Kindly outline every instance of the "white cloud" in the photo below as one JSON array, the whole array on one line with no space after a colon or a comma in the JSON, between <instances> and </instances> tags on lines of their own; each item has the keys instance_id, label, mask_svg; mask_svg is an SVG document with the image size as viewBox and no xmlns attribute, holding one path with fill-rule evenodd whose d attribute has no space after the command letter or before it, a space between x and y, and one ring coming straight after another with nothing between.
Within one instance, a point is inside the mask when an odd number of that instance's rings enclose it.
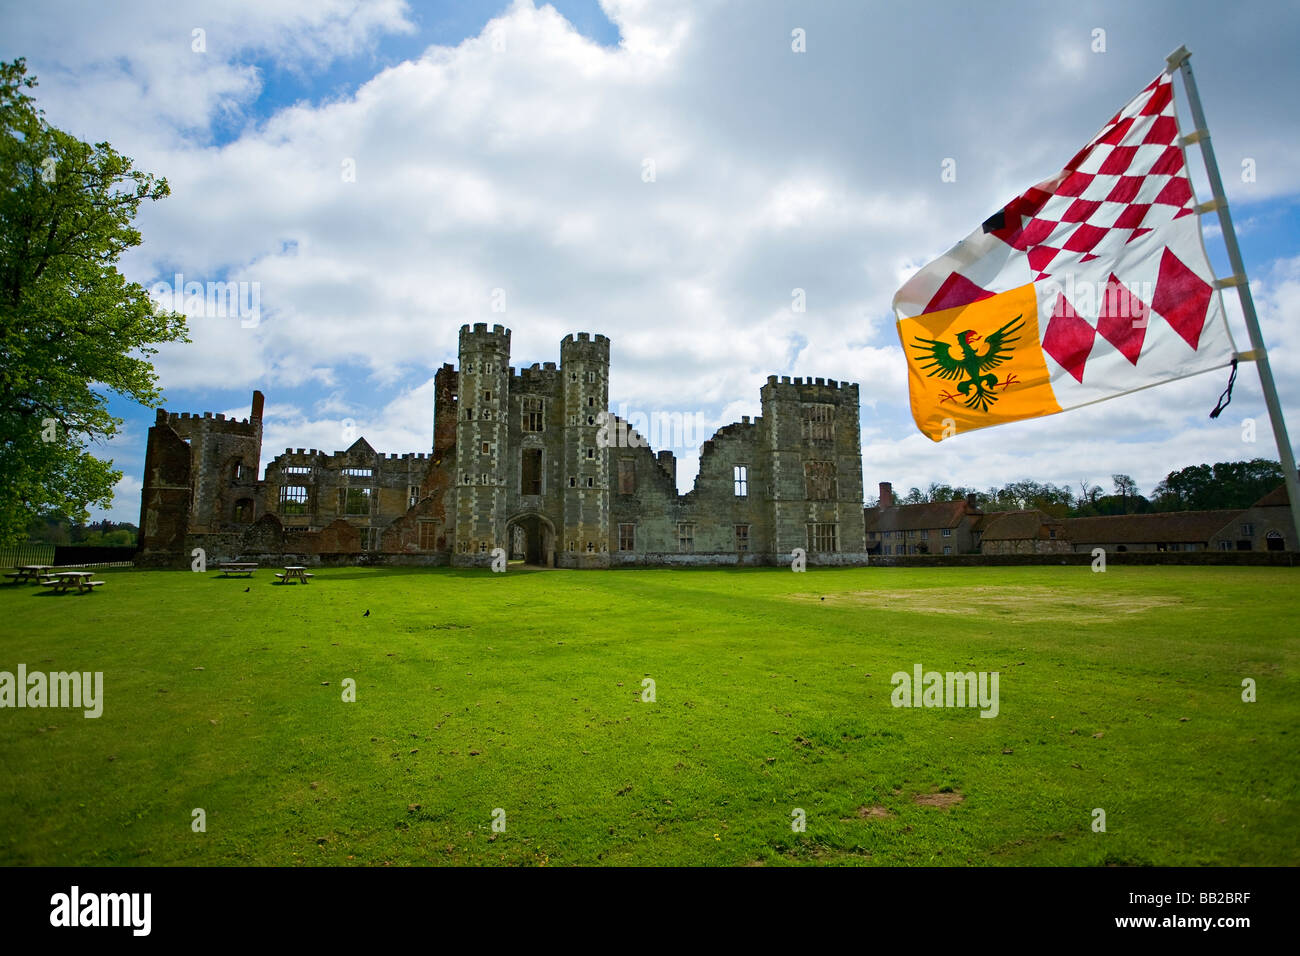
<instances>
[{"instance_id":1,"label":"white cloud","mask_svg":"<svg viewBox=\"0 0 1300 956\"><path fill-rule=\"evenodd\" d=\"M268 395L267 447L340 447L338 419L351 416L377 449L426 450L431 424L430 370L454 357L457 329L466 322L504 323L513 329L513 364L558 360L559 340L570 331L604 332L612 339L612 400L651 410L701 410L713 419L755 406L767 374L818 376L861 384L867 481L987 483L1021 477L1076 482L1079 461L1097 474L1125 470L1147 483L1192 460L1243 457L1226 424L1203 418L1221 386L1207 378L1034 423L998 428L934 447L911 428L901 355L888 305L902 278L960 238L1009 197L1054 171L1163 66L1165 33L1150 27L1181 12L1225 171L1249 155L1258 161L1258 183L1228 182L1234 202L1295 193L1300 186L1300 138L1286 98L1296 78L1279 28L1240 36L1234 12L1203 3L1195 11L1114 3L1043 19L1033 6L892 8L603 0L622 37L616 49L585 39L551 8L516 1L474 36L378 72L351 94L258 115L259 57L308 76L341 58L364 56L415 19L401 2L163 4L59 18L32 6L5 13L9 41L26 45L51 120L91 139L107 139L171 181L173 196L140 216L146 243L123 263L132 278L226 278L260 283L263 322L249 330L233 320L195 318L192 345L164 347L157 362L165 386L192 391L262 388ZM1300 338L1282 318L1298 299L1295 261L1268 277L1260 299L1280 376L1295 372ZM272 412L306 384L329 396L307 411ZM1244 368L1232 412L1257 400ZM1091 53L1092 28L1108 28L1108 53ZM208 53L190 51L192 27L207 28ZM808 52L791 52L790 30L806 29ZM957 159L957 182L940 182L940 162ZM492 289L506 291L506 313L491 312ZM792 289L806 290L807 312L792 312ZM214 129L241 130L231 141L213 146ZM692 456L682 455L680 485L689 488ZM376 408L375 390L405 397ZM643 182L644 160L654 160L654 182Z\"/></svg>"}]
</instances>

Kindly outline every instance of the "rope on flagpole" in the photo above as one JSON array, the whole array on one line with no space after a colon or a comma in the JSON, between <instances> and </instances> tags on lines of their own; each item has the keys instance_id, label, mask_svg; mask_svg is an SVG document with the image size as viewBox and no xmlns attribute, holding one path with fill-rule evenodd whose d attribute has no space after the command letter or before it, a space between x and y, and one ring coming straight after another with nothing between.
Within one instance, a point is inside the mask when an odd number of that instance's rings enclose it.
<instances>
[{"instance_id":1,"label":"rope on flagpole","mask_svg":"<svg viewBox=\"0 0 1300 956\"><path fill-rule=\"evenodd\" d=\"M1190 53L1185 46L1181 46L1167 57L1167 69L1171 74L1176 68L1181 73L1195 129L1196 141L1204 162L1225 246L1233 273L1231 282L1237 289L1277 447L1284 474L1294 528L1290 546L1293 551L1300 551L1295 535L1300 535L1300 477L1287 431L1246 274L1200 98L1190 64ZM1234 356L1232 374L1225 395L1230 399L1232 384L1236 374L1237 360ZM1221 405L1211 417L1227 406L1221 397Z\"/></svg>"},{"instance_id":2,"label":"rope on flagpole","mask_svg":"<svg viewBox=\"0 0 1300 956\"><path fill-rule=\"evenodd\" d=\"M1231 365L1231 371L1228 384L1215 407L1208 416L1212 419L1216 419L1221 413L1230 403L1238 367L1238 357L1233 357Z\"/></svg>"}]
</instances>

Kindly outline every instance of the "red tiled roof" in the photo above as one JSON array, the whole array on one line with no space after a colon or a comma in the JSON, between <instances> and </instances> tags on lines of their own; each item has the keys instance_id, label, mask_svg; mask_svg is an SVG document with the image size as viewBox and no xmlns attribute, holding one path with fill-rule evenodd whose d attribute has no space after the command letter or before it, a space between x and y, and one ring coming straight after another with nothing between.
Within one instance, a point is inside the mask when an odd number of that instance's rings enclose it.
<instances>
[{"instance_id":1,"label":"red tiled roof","mask_svg":"<svg viewBox=\"0 0 1300 956\"><path fill-rule=\"evenodd\" d=\"M1289 507L1289 497L1285 482L1284 482L1262 497L1251 506L1253 507Z\"/></svg>"},{"instance_id":2,"label":"red tiled roof","mask_svg":"<svg viewBox=\"0 0 1300 956\"><path fill-rule=\"evenodd\" d=\"M1095 516L1064 519L1065 535L1073 544L1112 543L1151 544L1183 542L1190 543L1205 543L1242 513L1238 510L1216 510L1210 511L1171 512L1134 515Z\"/></svg>"},{"instance_id":3,"label":"red tiled roof","mask_svg":"<svg viewBox=\"0 0 1300 956\"><path fill-rule=\"evenodd\" d=\"M997 513L988 516L983 529L982 541L1047 539L1051 537L1050 531L1054 528L1058 529L1057 538L1064 537L1060 530L1061 521L1035 509L1028 510Z\"/></svg>"},{"instance_id":4,"label":"red tiled roof","mask_svg":"<svg viewBox=\"0 0 1300 956\"><path fill-rule=\"evenodd\" d=\"M956 528L967 514L978 515L979 511L968 511L966 499L958 499L953 501L891 506L887 508L874 507L864 509L865 530L869 533L902 530L920 530Z\"/></svg>"}]
</instances>

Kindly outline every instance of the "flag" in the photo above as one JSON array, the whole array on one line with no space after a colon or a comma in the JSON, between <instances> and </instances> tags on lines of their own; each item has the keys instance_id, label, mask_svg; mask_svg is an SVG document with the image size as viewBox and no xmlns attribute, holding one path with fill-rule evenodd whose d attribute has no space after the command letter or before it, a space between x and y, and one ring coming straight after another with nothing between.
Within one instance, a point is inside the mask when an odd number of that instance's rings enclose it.
<instances>
[{"instance_id":1,"label":"flag","mask_svg":"<svg viewBox=\"0 0 1300 956\"><path fill-rule=\"evenodd\" d=\"M964 431L1059 412L1229 365L1236 353L1203 242L1174 105L1172 76L1164 72L1119 111L1057 175L1017 196L943 256L925 266L898 291L893 302L900 340L907 360L912 414L920 430L935 442Z\"/></svg>"}]
</instances>

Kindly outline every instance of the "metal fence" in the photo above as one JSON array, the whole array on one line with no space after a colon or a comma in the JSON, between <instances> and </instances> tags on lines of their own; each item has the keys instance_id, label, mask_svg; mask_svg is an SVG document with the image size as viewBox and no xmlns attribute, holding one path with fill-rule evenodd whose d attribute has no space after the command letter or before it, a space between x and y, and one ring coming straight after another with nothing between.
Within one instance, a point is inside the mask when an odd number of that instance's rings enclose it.
<instances>
[{"instance_id":1,"label":"metal fence","mask_svg":"<svg viewBox=\"0 0 1300 956\"><path fill-rule=\"evenodd\" d=\"M55 546L51 544L21 544L0 549L0 568L13 568L25 565L54 565Z\"/></svg>"},{"instance_id":2,"label":"metal fence","mask_svg":"<svg viewBox=\"0 0 1300 956\"><path fill-rule=\"evenodd\" d=\"M25 565L46 565L64 567L128 567L133 565L136 549L132 546L69 546L45 544L21 544L0 549L0 568L14 568Z\"/></svg>"}]
</instances>

